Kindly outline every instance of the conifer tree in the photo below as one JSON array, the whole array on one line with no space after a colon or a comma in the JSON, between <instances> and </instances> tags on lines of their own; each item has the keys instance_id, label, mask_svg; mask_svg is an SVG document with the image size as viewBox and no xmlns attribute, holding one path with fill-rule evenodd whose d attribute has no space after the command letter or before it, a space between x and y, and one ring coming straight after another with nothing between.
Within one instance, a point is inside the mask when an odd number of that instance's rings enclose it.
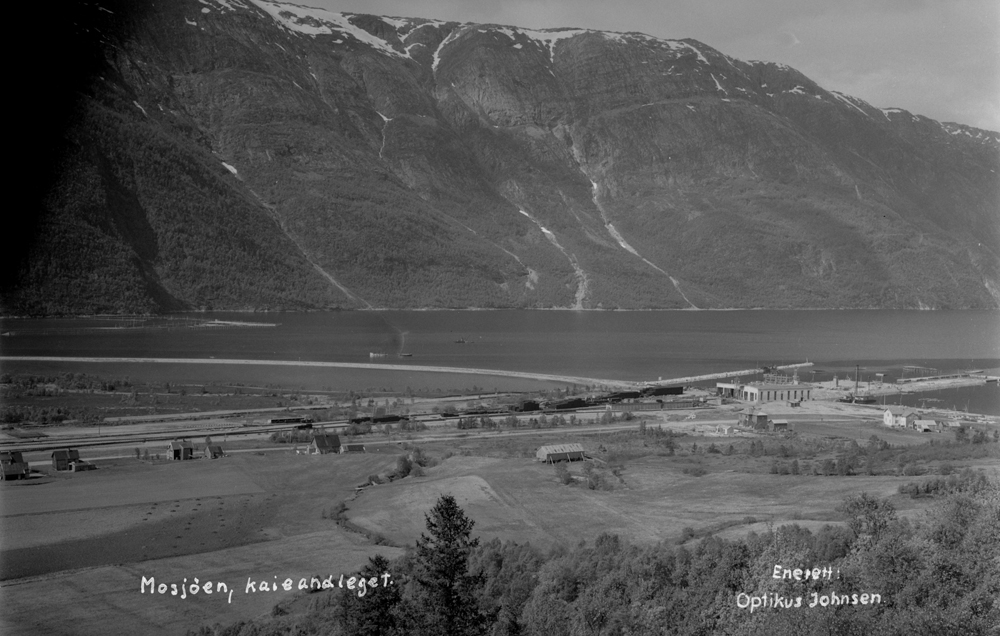
<instances>
[{"instance_id":1,"label":"conifer tree","mask_svg":"<svg viewBox=\"0 0 1000 636\"><path fill-rule=\"evenodd\" d=\"M419 633L452 636L478 635L486 633L491 619L480 609L478 597L485 583L482 574L469 574L468 561L470 552L478 546L478 539L470 537L474 522L467 517L452 495L442 495L430 513L425 515L428 534L422 534L417 542L414 578L416 585L414 606L419 610Z\"/></svg>"}]
</instances>

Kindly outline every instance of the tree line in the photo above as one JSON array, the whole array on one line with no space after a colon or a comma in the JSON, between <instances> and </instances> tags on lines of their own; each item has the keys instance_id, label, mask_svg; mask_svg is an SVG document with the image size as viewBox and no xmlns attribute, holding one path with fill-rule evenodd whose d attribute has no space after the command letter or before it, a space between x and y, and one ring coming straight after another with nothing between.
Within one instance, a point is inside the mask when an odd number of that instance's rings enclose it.
<instances>
[{"instance_id":1,"label":"tree line","mask_svg":"<svg viewBox=\"0 0 1000 636\"><path fill-rule=\"evenodd\" d=\"M341 635L610 636L668 634L729 636L815 634L899 636L952 634L993 635L1000 620L1000 485L979 475L969 475L927 488L933 504L922 518L900 517L890 501L864 493L848 496L838 509L845 523L811 530L790 524L729 541L712 535L696 542L686 536L652 545L636 545L609 533L571 547L557 545L546 552L532 545L494 539L481 543L472 534L474 523L448 494L442 497L426 516L427 532L398 560L373 557L362 573L365 577L391 572L396 585L372 590L364 597L338 590L317 593L304 613L288 613L279 603L272 618L200 629L199 636ZM813 607L748 609L737 602L739 596L825 598L837 601ZM774 578L775 567L828 568L837 576L799 581ZM861 594L878 595L878 602L856 603Z\"/></svg>"}]
</instances>

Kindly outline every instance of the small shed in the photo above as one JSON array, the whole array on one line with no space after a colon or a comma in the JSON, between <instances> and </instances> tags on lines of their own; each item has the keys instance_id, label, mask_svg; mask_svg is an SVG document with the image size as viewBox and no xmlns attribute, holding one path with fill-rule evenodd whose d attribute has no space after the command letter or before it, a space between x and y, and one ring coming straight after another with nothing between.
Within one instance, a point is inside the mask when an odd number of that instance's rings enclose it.
<instances>
[{"instance_id":1,"label":"small shed","mask_svg":"<svg viewBox=\"0 0 1000 636\"><path fill-rule=\"evenodd\" d=\"M785 431L789 430L788 421L783 419L775 419L770 421L770 430L775 431Z\"/></svg>"},{"instance_id":2,"label":"small shed","mask_svg":"<svg viewBox=\"0 0 1000 636\"><path fill-rule=\"evenodd\" d=\"M309 454L322 454L337 453L341 447L339 436L335 434L316 434L308 450Z\"/></svg>"},{"instance_id":3,"label":"small shed","mask_svg":"<svg viewBox=\"0 0 1000 636\"><path fill-rule=\"evenodd\" d=\"M730 436L734 435L735 431L734 427L729 425L719 425L715 431L721 435Z\"/></svg>"},{"instance_id":4,"label":"small shed","mask_svg":"<svg viewBox=\"0 0 1000 636\"><path fill-rule=\"evenodd\" d=\"M221 445L212 444L205 447L204 451L204 455L206 458L213 459L224 457L224 453Z\"/></svg>"},{"instance_id":5,"label":"small shed","mask_svg":"<svg viewBox=\"0 0 1000 636\"><path fill-rule=\"evenodd\" d=\"M58 471L67 471L72 469L69 463L80 460L79 451L72 449L61 449L53 452L51 456L53 468Z\"/></svg>"},{"instance_id":6,"label":"small shed","mask_svg":"<svg viewBox=\"0 0 1000 636\"><path fill-rule=\"evenodd\" d=\"M167 446L167 454L169 459L174 460L190 460L194 458L194 449L192 443L188 440L174 440Z\"/></svg>"},{"instance_id":7,"label":"small shed","mask_svg":"<svg viewBox=\"0 0 1000 636\"><path fill-rule=\"evenodd\" d=\"M341 453L365 453L366 451L364 444L356 443L352 443L348 444L341 444L339 451Z\"/></svg>"},{"instance_id":8,"label":"small shed","mask_svg":"<svg viewBox=\"0 0 1000 636\"><path fill-rule=\"evenodd\" d=\"M942 428L937 421L928 419L918 419L913 422L913 428L918 431L923 432L940 432Z\"/></svg>"},{"instance_id":9,"label":"small shed","mask_svg":"<svg viewBox=\"0 0 1000 636\"><path fill-rule=\"evenodd\" d=\"M536 459L541 462L552 463L560 461L575 461L585 459L584 448L579 444L574 443L570 444L563 444L543 446L536 451Z\"/></svg>"}]
</instances>

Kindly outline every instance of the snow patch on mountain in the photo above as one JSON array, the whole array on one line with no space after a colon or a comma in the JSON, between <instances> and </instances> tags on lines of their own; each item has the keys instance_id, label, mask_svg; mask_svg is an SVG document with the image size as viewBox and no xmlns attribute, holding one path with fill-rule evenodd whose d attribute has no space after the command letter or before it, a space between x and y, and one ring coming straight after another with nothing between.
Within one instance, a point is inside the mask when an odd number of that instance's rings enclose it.
<instances>
[{"instance_id":1,"label":"snow patch on mountain","mask_svg":"<svg viewBox=\"0 0 1000 636\"><path fill-rule=\"evenodd\" d=\"M710 75L715 83L717 90L721 91L725 94L728 95L728 93L715 76L714 74L710 74Z\"/></svg>"},{"instance_id":2,"label":"snow patch on mountain","mask_svg":"<svg viewBox=\"0 0 1000 636\"><path fill-rule=\"evenodd\" d=\"M458 37L462 30L460 29L454 29L439 45L433 55L432 71L436 72L441 60L440 56L442 51L446 45Z\"/></svg>"},{"instance_id":3,"label":"snow patch on mountain","mask_svg":"<svg viewBox=\"0 0 1000 636\"><path fill-rule=\"evenodd\" d=\"M851 96L846 95L837 91L830 91L830 94L840 101L857 110L867 117L872 118L869 114L858 106L855 102L866 103Z\"/></svg>"},{"instance_id":4,"label":"snow patch on mountain","mask_svg":"<svg viewBox=\"0 0 1000 636\"><path fill-rule=\"evenodd\" d=\"M236 11L237 7L244 8L246 5L235 0L199 0L200 3L211 7L212 6L223 11Z\"/></svg>"},{"instance_id":5,"label":"snow patch on mountain","mask_svg":"<svg viewBox=\"0 0 1000 636\"><path fill-rule=\"evenodd\" d=\"M352 24L349 20L347 14L333 12L321 9L264 0L249 0L269 14L278 23L290 31L314 37L318 35L346 35L385 54L402 58L409 58L408 54L395 50L385 41Z\"/></svg>"}]
</instances>

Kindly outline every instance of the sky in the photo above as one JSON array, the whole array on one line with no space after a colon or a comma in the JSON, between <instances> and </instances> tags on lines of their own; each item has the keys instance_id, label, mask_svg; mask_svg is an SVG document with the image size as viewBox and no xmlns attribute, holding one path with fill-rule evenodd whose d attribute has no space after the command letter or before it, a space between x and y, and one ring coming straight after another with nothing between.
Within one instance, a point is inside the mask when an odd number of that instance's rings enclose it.
<instances>
[{"instance_id":1,"label":"sky","mask_svg":"<svg viewBox=\"0 0 1000 636\"><path fill-rule=\"evenodd\" d=\"M779 62L794 67L824 87L858 97L877 107L897 107L941 121L951 121L1000 132L1000 0L477 0L291 0L298 4L359 13L511 25L530 28L574 27L615 31L636 31L667 39L693 38L737 59Z\"/></svg>"}]
</instances>

